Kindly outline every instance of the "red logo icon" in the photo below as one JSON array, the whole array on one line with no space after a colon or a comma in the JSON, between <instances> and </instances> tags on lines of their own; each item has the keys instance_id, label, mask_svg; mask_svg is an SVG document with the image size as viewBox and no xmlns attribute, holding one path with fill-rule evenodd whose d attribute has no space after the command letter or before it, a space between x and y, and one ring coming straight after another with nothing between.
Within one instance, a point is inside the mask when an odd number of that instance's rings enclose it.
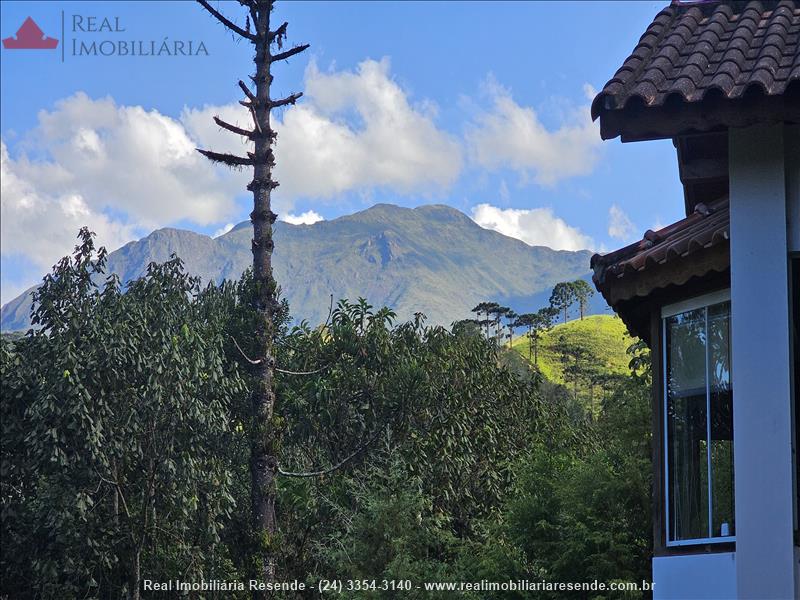
<instances>
[{"instance_id":1,"label":"red logo icon","mask_svg":"<svg viewBox=\"0 0 800 600\"><path fill-rule=\"evenodd\" d=\"M7 49L54 49L58 46L59 40L54 38L47 37L31 17L28 17L16 33L16 37L9 37L2 40L3 47Z\"/></svg>"}]
</instances>

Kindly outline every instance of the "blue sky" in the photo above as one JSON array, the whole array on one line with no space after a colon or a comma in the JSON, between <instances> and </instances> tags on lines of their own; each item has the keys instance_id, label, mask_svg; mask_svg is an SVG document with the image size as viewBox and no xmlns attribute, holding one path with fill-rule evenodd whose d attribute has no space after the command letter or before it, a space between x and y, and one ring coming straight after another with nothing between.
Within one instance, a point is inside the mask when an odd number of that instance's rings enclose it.
<instances>
[{"instance_id":1,"label":"blue sky","mask_svg":"<svg viewBox=\"0 0 800 600\"><path fill-rule=\"evenodd\" d=\"M484 225L532 243L567 248L613 249L636 238L646 229L679 219L683 206L674 150L669 141L628 144L602 141L587 116L589 97L614 73L664 2L351 2L283 2L276 7L274 21L289 21L289 44L311 42L311 50L276 68L276 92L306 91L302 106L278 113L278 210L285 218L305 222L352 213L380 201L412 206L436 202L457 207ZM3 142L2 239L2 302L36 282L54 261L69 250L80 222L88 222L111 249L163 225L184 227L212 235L248 217L246 175L209 168L193 151L195 145L242 152L243 146L210 123L214 113L244 123L236 81L251 72L249 43L237 42L194 2L1 2L0 37L9 38L29 15L47 35L62 40L55 51L0 50L0 133ZM125 55L125 48L151 47L168 49L157 56ZM241 10L235 2L214 2L226 13L237 18ZM179 55L174 42L193 43L194 55Z\"/></svg>"}]
</instances>

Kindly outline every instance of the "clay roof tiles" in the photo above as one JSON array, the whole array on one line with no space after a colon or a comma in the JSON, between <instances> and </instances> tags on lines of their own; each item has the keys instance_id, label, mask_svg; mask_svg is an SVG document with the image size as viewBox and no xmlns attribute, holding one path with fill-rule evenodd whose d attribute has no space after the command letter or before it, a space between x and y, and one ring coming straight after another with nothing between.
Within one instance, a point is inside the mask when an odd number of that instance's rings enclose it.
<instances>
[{"instance_id":1,"label":"clay roof tiles","mask_svg":"<svg viewBox=\"0 0 800 600\"><path fill-rule=\"evenodd\" d=\"M690 277L705 275L705 271L720 267L713 263L704 263L700 261L684 261L685 258L698 252L729 243L729 220L728 197L707 204L697 204L694 212L682 220L656 231L648 230L641 240L605 255L595 254L591 260L594 284L612 305L623 298L612 294L615 283L623 279L645 275L671 263L681 263L688 267L679 272L679 280L669 278L659 281L661 285L682 284ZM656 284L657 278L651 278L652 284ZM652 289L656 285L648 285L646 289Z\"/></svg>"},{"instance_id":2,"label":"clay roof tiles","mask_svg":"<svg viewBox=\"0 0 800 600\"><path fill-rule=\"evenodd\" d=\"M677 99L687 103L699 102L713 94L729 100L741 98L756 88L766 96L783 95L792 83L800 80L800 3L795 0L767 1L737 1L673 2L656 16L631 54L592 102L592 117L596 118L605 110L622 109L637 103L646 107L659 107Z\"/></svg>"}]
</instances>

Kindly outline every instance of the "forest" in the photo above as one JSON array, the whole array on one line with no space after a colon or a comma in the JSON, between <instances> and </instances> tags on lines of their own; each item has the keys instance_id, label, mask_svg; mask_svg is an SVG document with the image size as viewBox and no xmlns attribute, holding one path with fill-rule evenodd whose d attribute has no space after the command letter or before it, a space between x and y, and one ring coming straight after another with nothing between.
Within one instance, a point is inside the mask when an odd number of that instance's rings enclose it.
<instances>
[{"instance_id":1,"label":"forest","mask_svg":"<svg viewBox=\"0 0 800 600\"><path fill-rule=\"evenodd\" d=\"M238 83L253 121L246 128L214 116L215 125L247 141L245 156L198 149L213 164L252 171L252 267L238 279L209 284L188 274L179 256L149 264L145 273L126 282L107 268L108 254L88 228L81 229L74 252L57 263L33 294L30 330L0 341L2 448L0 458L1 596L16 599L139 598L156 596L153 582L218 582L209 588L168 594L196 598L318 598L321 580L361 581L360 587L334 590L342 598L449 597L422 584L432 582L639 582L651 580L650 362L645 347L631 339L613 362L604 346L624 343L623 331L600 344L589 344L591 328L579 329L592 288L583 280L558 282L546 309L521 315L487 300L474 307L475 318L443 326L427 324L424 313L402 322L390 308L373 306L365 298L332 299L324 323L297 322L273 272L275 160L271 110L296 104L303 93L272 97L273 67L309 48L308 44L285 47L288 23L271 27L272 0L240 0L241 18L234 22L205 0L197 1L213 18L253 49L253 74ZM641 597L641 593L592 590L538 592L540 598ZM524 598L528 592L459 592L463 598ZM256 590L219 587L247 580L273 586ZM368 585L370 581L393 582L388 589ZM567 322L576 305L580 321Z\"/></svg>"},{"instance_id":2,"label":"forest","mask_svg":"<svg viewBox=\"0 0 800 600\"><path fill-rule=\"evenodd\" d=\"M180 258L150 266L146 275L123 288L119 279L104 272L105 249L95 249L92 233L83 230L74 253L55 266L35 297L34 328L22 337L2 339L2 550L3 594L13 598L109 598L129 596L142 579L246 581L257 570L253 557L266 546L275 554L276 581L302 581L313 587L319 579L343 578L409 581L634 581L649 580L651 537L650 503L649 360L639 343L629 347L630 373L606 373L602 400L591 410L584 382L566 385L548 380L527 358L528 348L510 349L475 323L455 323L451 329L426 326L424 316L399 324L389 309L371 307L364 299L337 301L324 325L292 324L289 305L281 302L275 328L276 392L281 408L272 418L281 454L277 480L276 534L258 539L250 525L249 394L255 378L251 273L238 281L203 287L184 272ZM349 592L352 597L394 597L391 591ZM416 591L411 597L441 597L441 592ZM615 597L580 592L572 597ZM517 597L482 593L467 597ZM314 597L289 591L285 597Z\"/></svg>"}]
</instances>

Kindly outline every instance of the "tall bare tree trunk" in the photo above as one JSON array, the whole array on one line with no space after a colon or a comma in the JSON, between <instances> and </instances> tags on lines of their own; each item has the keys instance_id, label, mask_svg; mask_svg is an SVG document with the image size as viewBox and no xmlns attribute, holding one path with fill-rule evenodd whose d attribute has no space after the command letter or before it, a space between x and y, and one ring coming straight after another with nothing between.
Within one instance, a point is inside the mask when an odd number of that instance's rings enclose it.
<instances>
[{"instance_id":1,"label":"tall bare tree trunk","mask_svg":"<svg viewBox=\"0 0 800 600\"><path fill-rule=\"evenodd\" d=\"M254 307L258 314L256 333L257 346L263 350L257 370L257 382L253 394L253 422L251 426L251 491L253 528L260 547L259 574L264 581L272 581L275 577L274 535L276 530L275 509L275 478L278 464L275 449L275 433L272 421L275 404L273 377L274 358L273 353L274 318L277 299L272 267L272 254L274 246L272 226L276 218L271 209L271 191L274 185L271 171L275 161L271 147L272 139L269 105L271 80L269 46L265 36L259 35L255 58L256 72L255 79L256 89L255 110L256 128L264 134L255 138L254 177L248 187L252 190L254 211L250 215L253 226L253 271L255 290ZM269 8L257 11L256 32L269 32Z\"/></svg>"},{"instance_id":2,"label":"tall bare tree trunk","mask_svg":"<svg viewBox=\"0 0 800 600\"><path fill-rule=\"evenodd\" d=\"M271 54L272 45L282 46L288 24L284 23L270 32L270 15L275 0L238 0L248 11L245 28L240 27L211 6L207 0L197 0L203 7L229 29L255 45L255 75L251 78L256 87L254 94L242 80L239 84L247 99L241 102L250 111L253 121L253 130L245 129L215 117L214 121L223 128L254 142L254 152L244 157L204 150L199 151L211 160L233 167L253 166L253 178L247 187L253 194L253 210L250 216L253 227L252 247L254 292L253 305L256 315L255 338L258 355L255 360L245 357L255 368L256 382L252 395L252 412L249 425L251 489L251 529L254 545L252 555L257 576L264 582L274 581L276 573L276 515L275 510L276 488L275 480L279 470L277 451L280 432L275 425L274 415L276 403L274 380L275 358L274 353L275 317L278 306L277 287L272 268L273 226L277 216L271 209L271 191L279 185L271 176L275 161L272 145L277 135L271 128L270 115L272 109L294 104L303 95L299 93L275 101L270 97L271 63L285 60L307 49L308 44ZM251 20L255 31L250 30Z\"/></svg>"}]
</instances>

